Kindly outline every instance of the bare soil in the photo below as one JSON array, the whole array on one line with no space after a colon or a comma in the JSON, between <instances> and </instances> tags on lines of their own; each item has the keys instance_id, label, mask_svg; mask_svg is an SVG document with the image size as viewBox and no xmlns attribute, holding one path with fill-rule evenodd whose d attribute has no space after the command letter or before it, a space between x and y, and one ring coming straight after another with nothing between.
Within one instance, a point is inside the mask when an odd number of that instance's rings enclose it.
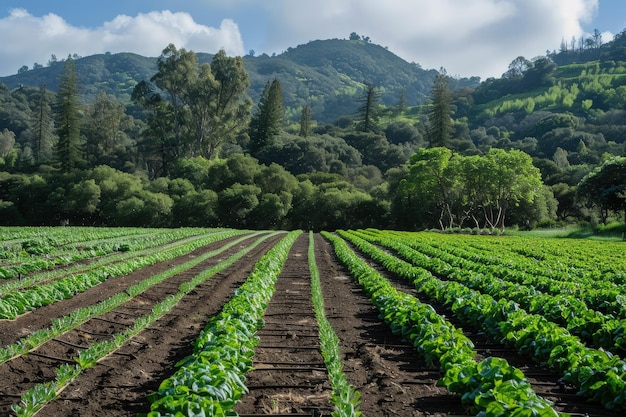
<instances>
[{"instance_id":1,"label":"bare soil","mask_svg":"<svg viewBox=\"0 0 626 417\"><path fill-rule=\"evenodd\" d=\"M346 376L353 386L361 392L361 409L365 417L410 416L463 416L468 414L459 397L436 385L442 375L438 369L420 359L411 346L391 333L361 289L338 262L331 246L317 233L315 239L315 256L321 278L327 316L339 338ZM53 401L40 411L39 416L133 416L150 411L146 395L158 389L160 382L175 371L175 363L191 353L192 343L208 320L217 313L244 281L256 262L279 240L280 236L267 240L226 270L208 280L183 299L172 311L94 367L85 371ZM330 402L330 385L320 351L315 318L311 302L310 277L307 257L308 235L302 234L291 249L288 259L278 279L274 295L264 318L266 325L259 333L260 342L254 352L255 369L245 376L250 391L235 408L242 417L262 415L329 416L332 409ZM128 303L45 344L32 353L0 365L0 416L11 416L10 407L28 387L52 379L54 369L65 362L71 362L81 349L93 342L125 329L154 305L176 290L181 282L235 253L252 242L252 238L190 270L166 280ZM0 340L4 346L35 330L48 326L52 318L61 316L78 307L96 303L152 275L223 245L223 241L200 249L188 255L142 269L130 275L111 279L76 297L37 310L12 321L0 321ZM585 404L583 400L557 384L558 377L484 338L475 329L468 329L467 334L475 343L480 354L505 357L532 377L536 390L554 401L559 410L595 416L618 416L602 408ZM399 289L414 292L411 286L396 280ZM451 318L450 313L435 305L437 309Z\"/></svg>"}]
</instances>

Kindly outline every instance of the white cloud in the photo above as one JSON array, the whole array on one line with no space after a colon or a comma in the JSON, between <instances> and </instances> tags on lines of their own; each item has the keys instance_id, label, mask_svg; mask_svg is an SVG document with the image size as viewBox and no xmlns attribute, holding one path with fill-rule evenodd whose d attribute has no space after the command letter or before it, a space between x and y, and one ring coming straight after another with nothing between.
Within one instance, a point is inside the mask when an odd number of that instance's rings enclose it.
<instances>
[{"instance_id":1,"label":"white cloud","mask_svg":"<svg viewBox=\"0 0 626 417\"><path fill-rule=\"evenodd\" d=\"M197 6L193 16L235 16L245 22L244 33L252 32L245 49L239 27L232 19L223 19L219 27L210 27L196 22L189 12L152 11L133 16L121 15L94 28L72 26L58 15L33 16L24 9L13 9L7 17L0 19L0 37L11 41L0 44L0 75L14 74L21 65L45 64L53 52L59 59L75 53L83 56L96 53L128 51L156 57L168 43L200 52L214 52L223 47L231 55L244 54L251 46L258 52L277 53L315 39L347 38L352 31L371 38L372 42L385 46L408 61L417 62L425 68L446 68L449 74L465 76L498 77L507 70L508 64L519 55L529 59L545 54L546 49L558 49L562 40L583 35L582 23L591 21L598 9L599 0L302 0L248 0L208 1L205 6ZM603 39L607 42L612 37L607 34Z\"/></svg>"},{"instance_id":2,"label":"white cloud","mask_svg":"<svg viewBox=\"0 0 626 417\"><path fill-rule=\"evenodd\" d=\"M557 49L562 39L582 35L581 22L588 21L597 10L599 0L385 0L324 0L310 1L276 0L266 3L272 13L273 20L268 26L268 42L262 49L278 52L313 39L346 38L352 31L371 38L372 42L385 46L408 61L419 63L425 68L445 67L449 74L467 76L478 75L484 78L491 76L499 77L505 71L512 60L521 55L529 59L545 54L546 49Z\"/></svg>"},{"instance_id":3,"label":"white cloud","mask_svg":"<svg viewBox=\"0 0 626 417\"><path fill-rule=\"evenodd\" d=\"M13 9L7 17L0 19L0 38L12 41L0 43L0 75L14 74L21 65L31 66L35 62L46 65L52 53L59 58L64 58L70 54L87 55L106 52L132 52L148 56L158 56L169 43L173 43L178 47L204 52L216 52L222 48L230 55L240 55L244 53L243 42L238 26L231 20L225 18L218 29L196 23L190 14L181 12L175 13L168 11L154 11L133 17L121 15L97 28L76 27L68 24L62 17L51 13L40 17L31 15L25 9Z\"/></svg>"}]
</instances>

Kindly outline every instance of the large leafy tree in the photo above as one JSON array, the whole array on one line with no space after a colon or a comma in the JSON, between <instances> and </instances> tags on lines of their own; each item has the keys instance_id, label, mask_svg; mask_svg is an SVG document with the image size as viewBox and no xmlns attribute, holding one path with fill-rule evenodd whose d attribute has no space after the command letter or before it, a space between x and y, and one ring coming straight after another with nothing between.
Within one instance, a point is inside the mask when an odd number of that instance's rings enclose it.
<instances>
[{"instance_id":1,"label":"large leafy tree","mask_svg":"<svg viewBox=\"0 0 626 417\"><path fill-rule=\"evenodd\" d=\"M458 186L459 180L458 158L448 148L438 147L429 149L421 149L412 156L409 161L410 171L405 180L401 182L401 191L409 194L420 203L414 208L419 212L415 214L432 224L435 220L441 229L456 226L456 217L453 211L453 207L455 203L455 190Z\"/></svg>"},{"instance_id":2,"label":"large leafy tree","mask_svg":"<svg viewBox=\"0 0 626 417\"><path fill-rule=\"evenodd\" d=\"M246 93L249 83L248 75L243 66L241 57L230 58L222 50L217 53L210 64L198 65L196 54L192 51L180 50L170 44L163 52L158 62L158 71L151 79L151 83L145 82L139 83L134 89L132 99L151 111L148 136L161 163L162 167L157 170L164 176L170 163L182 157L202 156L211 159L223 142L231 140L247 125L252 104Z\"/></svg>"},{"instance_id":3,"label":"large leafy tree","mask_svg":"<svg viewBox=\"0 0 626 417\"><path fill-rule=\"evenodd\" d=\"M111 156L118 147L123 123L125 116L124 106L118 101L110 97L106 93L102 93L97 96L95 102L87 109L86 137L85 150L86 148L88 161L93 165L104 163L111 165Z\"/></svg>"},{"instance_id":4,"label":"large leafy tree","mask_svg":"<svg viewBox=\"0 0 626 417\"><path fill-rule=\"evenodd\" d=\"M64 70L60 82L57 96L56 113L58 141L56 147L56 156L62 171L67 172L76 167L83 161L81 153L80 136L79 97L77 76L75 62L69 55L64 66Z\"/></svg>"},{"instance_id":5,"label":"large leafy tree","mask_svg":"<svg viewBox=\"0 0 626 417\"><path fill-rule=\"evenodd\" d=\"M185 97L188 93L190 84L193 84L197 76L196 72L198 65L197 57L195 53L191 51L187 51L183 48L177 49L173 44L169 44L163 51L157 62L158 70L156 74L150 79L158 88L167 93L168 99L172 107L174 135L178 156L182 156L183 150L185 146L183 142L181 128L183 124L184 114L184 103Z\"/></svg>"},{"instance_id":6,"label":"large leafy tree","mask_svg":"<svg viewBox=\"0 0 626 417\"><path fill-rule=\"evenodd\" d=\"M532 163L531 156L519 150L506 151L501 149L492 148L483 159L482 172L484 176L484 181L481 186L484 190L482 204L485 222L493 229L498 228L504 231L507 211L511 206L523 202L532 202L541 188L542 184L540 171Z\"/></svg>"},{"instance_id":7,"label":"large leafy tree","mask_svg":"<svg viewBox=\"0 0 626 417\"><path fill-rule=\"evenodd\" d=\"M533 166L530 156L518 150L505 151L501 149L493 149L484 156L462 156L442 147L418 150L409 160L409 172L399 184L397 192L414 201L412 205L416 215L424 220L418 223L424 227L437 224L440 228L455 227L462 227L465 221L473 219L475 226L480 227L481 223L491 229L504 229L508 209L521 203L532 203L542 186L539 170Z\"/></svg>"},{"instance_id":8,"label":"large leafy tree","mask_svg":"<svg viewBox=\"0 0 626 417\"><path fill-rule=\"evenodd\" d=\"M177 143L174 135L174 117L171 103L162 99L152 84L142 81L135 86L131 97L133 101L140 104L148 110L147 127L143 133L144 140L140 144L140 148L147 157L147 167L151 177L161 176L165 176L169 174L169 168L171 164L178 160L176 151L177 147Z\"/></svg>"},{"instance_id":9,"label":"large leafy tree","mask_svg":"<svg viewBox=\"0 0 626 417\"><path fill-rule=\"evenodd\" d=\"M428 127L427 136L431 147L447 146L452 137L453 131L453 124L452 117L454 110L452 102L453 98L449 85L448 78L445 71L441 70L435 77L430 96L431 102L428 114Z\"/></svg>"},{"instance_id":10,"label":"large leafy tree","mask_svg":"<svg viewBox=\"0 0 626 417\"><path fill-rule=\"evenodd\" d=\"M602 165L598 167L583 178L578 185L577 194L579 198L590 206L596 207L605 212L607 211L624 212L624 218L626 224L626 157L614 157L605 161ZM602 218L606 218L606 214L603 214Z\"/></svg>"},{"instance_id":11,"label":"large leafy tree","mask_svg":"<svg viewBox=\"0 0 626 417\"><path fill-rule=\"evenodd\" d=\"M249 77L243 65L242 57L228 57L224 50L220 50L213 58L211 64L211 71L217 83L214 111L211 118L211 132L206 153L206 157L211 157L221 144L232 139L248 124L252 102L245 92L249 86Z\"/></svg>"}]
</instances>

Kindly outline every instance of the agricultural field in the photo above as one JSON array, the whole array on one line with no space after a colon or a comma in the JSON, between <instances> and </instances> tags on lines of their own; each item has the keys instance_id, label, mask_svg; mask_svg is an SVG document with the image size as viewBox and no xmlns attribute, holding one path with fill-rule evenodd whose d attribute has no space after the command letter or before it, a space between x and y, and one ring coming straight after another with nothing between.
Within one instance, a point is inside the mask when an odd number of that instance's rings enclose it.
<instances>
[{"instance_id":1,"label":"agricultural field","mask_svg":"<svg viewBox=\"0 0 626 417\"><path fill-rule=\"evenodd\" d=\"M622 416L626 410L626 262L624 243L528 237L502 237L368 230L342 230L319 233L190 228L172 229L113 228L1 228L0 240L0 416L237 416L590 416Z\"/></svg>"}]
</instances>

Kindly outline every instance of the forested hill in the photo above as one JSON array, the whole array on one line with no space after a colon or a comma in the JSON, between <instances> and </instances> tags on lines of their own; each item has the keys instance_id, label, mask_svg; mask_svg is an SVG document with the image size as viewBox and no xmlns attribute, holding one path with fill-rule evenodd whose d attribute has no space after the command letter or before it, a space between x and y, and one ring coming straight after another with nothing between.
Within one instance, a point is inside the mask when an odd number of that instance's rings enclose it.
<instances>
[{"instance_id":1,"label":"forested hill","mask_svg":"<svg viewBox=\"0 0 626 417\"><path fill-rule=\"evenodd\" d=\"M397 104L403 94L407 105L423 104L428 96L437 70L423 70L417 63L409 63L385 48L365 40L345 40L333 39L314 41L292 48L278 55L244 56L244 64L251 81L249 95L256 102L267 82L276 78L280 80L284 92L288 118L292 118L308 102L317 120L324 122L335 120L338 116L353 113L356 106L354 98L367 82L381 88L382 103L390 106ZM80 91L84 101L91 102L101 91L113 95L123 102L128 102L134 86L142 80L148 80L155 74L157 58L127 53L107 54L75 58ZM63 69L63 61L59 60L45 67L20 72L15 75L0 78L0 83L4 83L11 90L21 86L39 87L44 84L52 91L57 91L59 79ZM459 86L476 86L479 81L478 77L456 80ZM212 55L196 51L199 62L211 62Z\"/></svg>"},{"instance_id":2,"label":"forested hill","mask_svg":"<svg viewBox=\"0 0 626 417\"><path fill-rule=\"evenodd\" d=\"M353 33L348 40L311 41L274 56L249 54L243 58L198 53L164 45L162 60L125 53L75 57L32 69L23 66L15 76L0 78L0 224L81 224L129 226L217 226L243 228L325 229L378 227L413 230L431 228L503 229L509 226L557 225L580 221L593 225L612 220L626 211L626 31L608 43L581 41L544 56L513 59L503 77L458 79L439 71L424 69Z\"/></svg>"}]
</instances>

